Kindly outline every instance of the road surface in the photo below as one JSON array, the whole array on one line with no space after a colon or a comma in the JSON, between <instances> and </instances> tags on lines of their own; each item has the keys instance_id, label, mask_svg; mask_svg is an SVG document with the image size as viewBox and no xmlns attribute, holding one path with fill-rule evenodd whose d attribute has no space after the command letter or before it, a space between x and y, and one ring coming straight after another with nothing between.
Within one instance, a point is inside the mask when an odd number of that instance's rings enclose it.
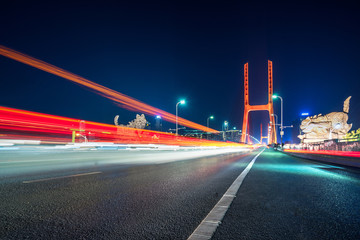
<instances>
[{"instance_id":1,"label":"road surface","mask_svg":"<svg viewBox=\"0 0 360 240\"><path fill-rule=\"evenodd\" d=\"M86 150L82 151L26 152L6 151L0 153L0 239L186 239L190 236L223 196L228 189L254 158L262 149L251 152L237 152L212 156L203 156L194 154L197 158L188 157L180 158L181 152L168 151L164 156L153 151L127 152L106 150L94 151ZM242 183L234 199L211 239L360 239L360 170L316 163L292 157L266 148L255 161Z\"/></svg>"}]
</instances>

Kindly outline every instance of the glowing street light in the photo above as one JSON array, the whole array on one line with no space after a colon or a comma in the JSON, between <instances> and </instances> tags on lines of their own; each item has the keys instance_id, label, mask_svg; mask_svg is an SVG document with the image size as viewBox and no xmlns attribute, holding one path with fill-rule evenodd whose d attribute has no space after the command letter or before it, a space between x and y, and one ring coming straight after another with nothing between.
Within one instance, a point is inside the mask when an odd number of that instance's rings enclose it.
<instances>
[{"instance_id":1,"label":"glowing street light","mask_svg":"<svg viewBox=\"0 0 360 240\"><path fill-rule=\"evenodd\" d=\"M207 126L209 129L209 121L210 119L214 119L214 116L212 115L208 117L207 120Z\"/></svg>"},{"instance_id":2,"label":"glowing street light","mask_svg":"<svg viewBox=\"0 0 360 240\"><path fill-rule=\"evenodd\" d=\"M336 123L331 129L330 127L329 139L332 139L332 132L333 130L337 130L341 128L341 123Z\"/></svg>"},{"instance_id":3,"label":"glowing street light","mask_svg":"<svg viewBox=\"0 0 360 240\"><path fill-rule=\"evenodd\" d=\"M281 123L280 128L281 132L280 130L281 142L281 147L283 143L282 139L284 134L283 127L283 101L282 97L274 94L272 97L274 99L279 98L281 101Z\"/></svg>"},{"instance_id":4,"label":"glowing street light","mask_svg":"<svg viewBox=\"0 0 360 240\"><path fill-rule=\"evenodd\" d=\"M226 141L226 132L228 129L228 125L229 125L228 121L224 121L223 126L222 125L223 133L222 131L223 135L223 140Z\"/></svg>"},{"instance_id":5,"label":"glowing street light","mask_svg":"<svg viewBox=\"0 0 360 240\"><path fill-rule=\"evenodd\" d=\"M176 105L176 137L178 134L178 105L181 104L183 104L181 105L185 104L185 100L180 100Z\"/></svg>"},{"instance_id":6,"label":"glowing street light","mask_svg":"<svg viewBox=\"0 0 360 240\"><path fill-rule=\"evenodd\" d=\"M157 131L162 131L162 117L160 115L156 115L155 118L155 126Z\"/></svg>"},{"instance_id":7,"label":"glowing street light","mask_svg":"<svg viewBox=\"0 0 360 240\"><path fill-rule=\"evenodd\" d=\"M228 125L229 125L228 121L224 121L224 129L225 131L228 130Z\"/></svg>"}]
</instances>

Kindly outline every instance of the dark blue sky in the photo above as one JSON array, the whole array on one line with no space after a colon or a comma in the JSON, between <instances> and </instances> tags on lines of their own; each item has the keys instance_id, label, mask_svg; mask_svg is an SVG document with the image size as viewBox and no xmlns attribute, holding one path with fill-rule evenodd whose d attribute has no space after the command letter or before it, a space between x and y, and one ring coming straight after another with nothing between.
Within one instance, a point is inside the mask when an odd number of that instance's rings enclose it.
<instances>
[{"instance_id":1,"label":"dark blue sky","mask_svg":"<svg viewBox=\"0 0 360 240\"><path fill-rule=\"evenodd\" d=\"M314 114L341 111L343 102L351 94L349 122L354 124L354 128L360 128L360 27L360 16L357 7L343 2L318 4L290 3L285 4L231 1L214 3L206 1L180 2L171 1L161 2L144 1L112 2L101 1L97 3L85 2L55 4L12 1L1 6L0 23L0 44L35 57L169 112L175 113L175 105L179 98L186 98L187 104L179 110L180 116L206 126L206 118L212 113L216 120L211 122L211 128L220 129L223 121L228 120L231 126L241 127L243 112L243 65L249 61L250 104L262 104L267 102L267 59L273 60L274 68L274 91L284 98L284 123L288 125L304 111ZM0 105L99 122L112 123L114 115L119 114L121 123L126 123L134 118L135 114L119 108L110 101L68 81L6 58L0 56ZM265 125L268 120L263 113L255 113L251 115L254 134L257 137L260 121ZM275 102L275 111L280 117L280 102Z\"/></svg>"}]
</instances>

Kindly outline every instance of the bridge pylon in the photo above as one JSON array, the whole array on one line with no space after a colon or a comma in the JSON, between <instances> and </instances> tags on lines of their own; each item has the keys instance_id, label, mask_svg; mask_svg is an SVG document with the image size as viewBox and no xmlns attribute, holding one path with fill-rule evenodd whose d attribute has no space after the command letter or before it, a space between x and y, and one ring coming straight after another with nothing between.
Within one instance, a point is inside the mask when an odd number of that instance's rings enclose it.
<instances>
[{"instance_id":1,"label":"bridge pylon","mask_svg":"<svg viewBox=\"0 0 360 240\"><path fill-rule=\"evenodd\" d=\"M260 144L264 143L263 142L263 139L269 139L270 128L270 124L268 124L268 135L264 136L263 137L262 129L263 131L262 124L261 122L260 127Z\"/></svg>"},{"instance_id":2,"label":"bridge pylon","mask_svg":"<svg viewBox=\"0 0 360 240\"><path fill-rule=\"evenodd\" d=\"M275 126L274 115L273 101L272 97L273 93L273 70L272 61L268 60L268 103L263 105L250 105L249 100L249 95L248 72L248 62L244 66L244 113L242 131L241 142L246 142L246 137L249 133L248 134L249 116L249 112L254 111L268 111L269 114L270 124L268 136L268 144L277 143L277 138L275 128L271 126Z\"/></svg>"}]
</instances>

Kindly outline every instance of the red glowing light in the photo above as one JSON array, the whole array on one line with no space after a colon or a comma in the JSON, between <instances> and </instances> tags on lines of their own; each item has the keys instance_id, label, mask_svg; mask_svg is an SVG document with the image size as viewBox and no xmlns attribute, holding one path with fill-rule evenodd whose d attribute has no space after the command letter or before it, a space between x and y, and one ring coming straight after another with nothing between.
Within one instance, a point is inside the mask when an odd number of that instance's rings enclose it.
<instances>
[{"instance_id":1,"label":"red glowing light","mask_svg":"<svg viewBox=\"0 0 360 240\"><path fill-rule=\"evenodd\" d=\"M75 132L76 141L107 142L132 144L130 143L151 144L160 144L184 146L205 146L228 147L241 147L252 148L252 146L237 143L213 141L179 136L169 133L123 127L100 123L75 119L52 115L10 108L0 106L0 139L24 139L39 140L48 143L68 143L72 141L72 134Z\"/></svg>"},{"instance_id":2,"label":"red glowing light","mask_svg":"<svg viewBox=\"0 0 360 240\"><path fill-rule=\"evenodd\" d=\"M116 102L119 106L133 111L139 111L143 113L155 116L156 115L161 115L164 120L175 123L176 119L176 116L172 114L151 106L121 93L96 83L82 77L74 74L50 64L6 47L0 45L0 55L4 56L23 63L63 78L89 88L89 89L93 90L98 94ZM218 131L201 125L190 121L180 117L178 117L178 124L184 126L195 129L201 130L207 132L218 133Z\"/></svg>"},{"instance_id":3,"label":"red glowing light","mask_svg":"<svg viewBox=\"0 0 360 240\"><path fill-rule=\"evenodd\" d=\"M294 150L286 149L283 151L287 152L300 153L311 154L328 155L336 156L351 157L360 157L360 152L356 151L341 151L323 150Z\"/></svg>"}]
</instances>

